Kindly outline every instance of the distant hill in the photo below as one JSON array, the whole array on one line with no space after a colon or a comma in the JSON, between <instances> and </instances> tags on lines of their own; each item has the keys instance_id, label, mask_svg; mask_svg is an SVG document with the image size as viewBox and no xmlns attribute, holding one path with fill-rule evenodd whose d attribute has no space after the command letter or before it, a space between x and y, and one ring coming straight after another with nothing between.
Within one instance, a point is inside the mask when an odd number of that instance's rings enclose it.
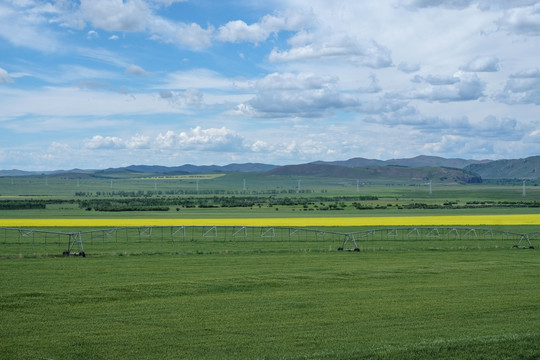
<instances>
[{"instance_id":1,"label":"distant hill","mask_svg":"<svg viewBox=\"0 0 540 360\"><path fill-rule=\"evenodd\" d=\"M264 164L258 163L249 163L239 164L234 163L223 166L215 165L198 165L186 164L181 166L171 167L162 166L134 165L124 168L127 170L145 173L168 174L184 174L201 173L224 172L265 172L277 167L277 165Z\"/></svg>"},{"instance_id":2,"label":"distant hill","mask_svg":"<svg viewBox=\"0 0 540 360\"><path fill-rule=\"evenodd\" d=\"M331 176L353 178L364 178L372 176L395 178L409 178L428 179L445 178L445 181L467 182L479 177L486 179L540 179L540 156L535 156L522 159L498 160L470 160L454 158L450 159L439 157L422 155L411 158L385 160L367 159L359 157L341 161L318 161L305 164L281 166L261 163L246 163L240 164L234 163L222 166L218 165L196 165L188 164L177 166L143 165L133 165L125 167L96 170L84 170L78 169L50 171L40 171L0 170L0 176L60 175L73 177L90 176L117 178L137 177L143 175L171 175L200 174L222 172L256 172L274 174L293 171L297 175L308 175ZM394 168L417 169L421 170L398 170ZM460 173L452 170L462 170Z\"/></svg>"},{"instance_id":3,"label":"distant hill","mask_svg":"<svg viewBox=\"0 0 540 360\"><path fill-rule=\"evenodd\" d=\"M361 158L362 157L353 158L348 160L340 161L332 161L328 162L322 161L318 161L310 163L316 165L328 165L348 167L360 167L379 166L383 166L387 165L385 161L381 160Z\"/></svg>"},{"instance_id":4,"label":"distant hill","mask_svg":"<svg viewBox=\"0 0 540 360\"><path fill-rule=\"evenodd\" d=\"M321 161L314 162L313 164L322 164L343 166L350 167L382 166L394 165L412 167L449 167L462 169L471 164L480 164L490 162L490 160L468 160L455 158L449 159L439 157L421 155L413 158L393 159L384 161L380 160L360 158L353 158L348 160L342 161L325 162Z\"/></svg>"},{"instance_id":5,"label":"distant hill","mask_svg":"<svg viewBox=\"0 0 540 360\"><path fill-rule=\"evenodd\" d=\"M22 170L13 169L11 170L0 170L0 176L26 176L40 174L39 172L24 171Z\"/></svg>"},{"instance_id":6,"label":"distant hill","mask_svg":"<svg viewBox=\"0 0 540 360\"><path fill-rule=\"evenodd\" d=\"M483 181L478 175L462 169L437 167L415 167L417 168L390 165L386 166L352 167L315 163L310 164L292 165L282 166L274 169L267 172L267 175L310 176L328 177L360 179L365 180L374 179L399 179L403 181L425 181L434 180L438 182L453 183L479 183Z\"/></svg>"},{"instance_id":7,"label":"distant hill","mask_svg":"<svg viewBox=\"0 0 540 360\"><path fill-rule=\"evenodd\" d=\"M212 165L197 165L187 164L179 166L175 166L171 167L155 165L131 165L126 167L116 168L111 168L97 171L93 174L98 177L119 178L135 177L143 175L176 175L199 174L203 174L221 172L265 172L275 168L278 166L274 165L256 163L234 164L224 165L226 166Z\"/></svg>"},{"instance_id":8,"label":"distant hill","mask_svg":"<svg viewBox=\"0 0 540 360\"><path fill-rule=\"evenodd\" d=\"M68 174L89 174L95 172L95 170L86 170L76 169L66 170L44 171L28 171L13 169L11 170L0 170L0 177L5 176L3 177L10 176L21 176L44 175Z\"/></svg>"},{"instance_id":9,"label":"distant hill","mask_svg":"<svg viewBox=\"0 0 540 360\"><path fill-rule=\"evenodd\" d=\"M506 160L498 160L485 163L471 164L464 168L467 170L477 173L484 178L488 179L536 179L540 178L540 156L527 157L529 158Z\"/></svg>"}]
</instances>

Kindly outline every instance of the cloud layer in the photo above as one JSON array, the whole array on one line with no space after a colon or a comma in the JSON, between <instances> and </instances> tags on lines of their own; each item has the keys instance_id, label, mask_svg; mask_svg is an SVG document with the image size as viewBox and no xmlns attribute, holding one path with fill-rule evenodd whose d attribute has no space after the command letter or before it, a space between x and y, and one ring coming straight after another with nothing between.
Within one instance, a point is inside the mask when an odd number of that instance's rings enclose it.
<instances>
[{"instance_id":1,"label":"cloud layer","mask_svg":"<svg viewBox=\"0 0 540 360\"><path fill-rule=\"evenodd\" d=\"M70 1L24 0L0 4L0 109L0 168L55 168L112 166L139 163L171 165L188 162L201 164L239 162L296 163L304 161L343 159L359 156L385 159L423 154L468 158L511 158L537 155L540 151L540 69L540 1L478 0L435 1L407 0L373 2L280 0L258 3L242 1L212 3L175 0L92 0Z\"/></svg>"}]
</instances>

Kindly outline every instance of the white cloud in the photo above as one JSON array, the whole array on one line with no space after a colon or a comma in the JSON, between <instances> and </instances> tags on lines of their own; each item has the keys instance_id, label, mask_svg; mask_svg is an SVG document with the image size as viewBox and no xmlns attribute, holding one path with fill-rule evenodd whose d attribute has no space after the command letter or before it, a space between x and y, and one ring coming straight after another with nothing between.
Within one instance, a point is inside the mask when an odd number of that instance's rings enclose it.
<instances>
[{"instance_id":1,"label":"white cloud","mask_svg":"<svg viewBox=\"0 0 540 360\"><path fill-rule=\"evenodd\" d=\"M524 131L517 129L517 120L513 118L501 118L491 115L474 124L471 132L469 136L475 136L480 135L483 139L489 138L501 140L520 140L525 135Z\"/></svg>"},{"instance_id":2,"label":"white cloud","mask_svg":"<svg viewBox=\"0 0 540 360\"><path fill-rule=\"evenodd\" d=\"M2 109L0 120L16 117L30 116L56 117L93 116L98 117L118 115L138 115L162 113L178 113L182 110L177 106L172 106L167 102L162 101L159 95L142 93L124 94L92 88L62 87L48 87L31 91L12 89L0 90L0 105Z\"/></svg>"},{"instance_id":3,"label":"white cloud","mask_svg":"<svg viewBox=\"0 0 540 360\"><path fill-rule=\"evenodd\" d=\"M243 143L244 141L242 137L236 133L224 127L203 129L199 126L187 132L182 132L177 135L177 142L178 146L183 149L194 149L220 151L236 151L240 150L244 147Z\"/></svg>"},{"instance_id":4,"label":"white cloud","mask_svg":"<svg viewBox=\"0 0 540 360\"><path fill-rule=\"evenodd\" d=\"M206 29L195 23L182 23L172 22L162 18L153 17L149 25L149 31L154 34L154 38L162 41L168 43L178 44L183 46L187 46L196 49L201 49L210 46L212 41L212 36L214 32L214 28L210 26Z\"/></svg>"},{"instance_id":5,"label":"white cloud","mask_svg":"<svg viewBox=\"0 0 540 360\"><path fill-rule=\"evenodd\" d=\"M187 71L179 71L168 74L164 82L161 86L162 88L171 89L187 89L191 88L206 89L210 89L231 90L235 88L239 85L243 87L242 84L245 81L226 78L218 72L207 69L199 68L201 69L194 69Z\"/></svg>"},{"instance_id":6,"label":"white cloud","mask_svg":"<svg viewBox=\"0 0 540 360\"><path fill-rule=\"evenodd\" d=\"M214 29L211 25L206 29L195 23L186 23L169 20L156 14L155 7L168 6L177 1L169 0L147 2L140 0L121 1L117 0L82 0L79 9L74 13L66 12L66 18L69 14L80 21L67 21L65 26L76 27L81 27L87 22L97 29L102 29L109 32L119 31L124 32L147 32L153 34L151 38L168 43L172 43L196 49L200 49L210 46ZM117 35L113 35L108 39L118 39Z\"/></svg>"},{"instance_id":7,"label":"white cloud","mask_svg":"<svg viewBox=\"0 0 540 360\"><path fill-rule=\"evenodd\" d=\"M439 7L451 9L461 9L465 8L469 6L475 2L475 0L401 0L400 3L401 5L410 10L422 9L423 8Z\"/></svg>"},{"instance_id":8,"label":"white cloud","mask_svg":"<svg viewBox=\"0 0 540 360\"><path fill-rule=\"evenodd\" d=\"M24 3L0 3L0 37L7 39L12 44L51 53L57 50L60 46L57 34L47 26L51 16L56 14L56 9L50 3L36 3L32 2Z\"/></svg>"},{"instance_id":9,"label":"white cloud","mask_svg":"<svg viewBox=\"0 0 540 360\"><path fill-rule=\"evenodd\" d=\"M411 64L406 62L401 62L398 66L398 70L399 70L405 73L413 73L419 71L421 67L420 63L415 63Z\"/></svg>"},{"instance_id":10,"label":"white cloud","mask_svg":"<svg viewBox=\"0 0 540 360\"><path fill-rule=\"evenodd\" d=\"M464 66L460 68L465 71L474 72L496 72L500 70L499 59L494 56L487 56L485 57L477 57L472 60Z\"/></svg>"},{"instance_id":11,"label":"white cloud","mask_svg":"<svg viewBox=\"0 0 540 360\"><path fill-rule=\"evenodd\" d=\"M13 81L11 77L5 69L1 68L0 69L0 83L12 83Z\"/></svg>"},{"instance_id":12,"label":"white cloud","mask_svg":"<svg viewBox=\"0 0 540 360\"><path fill-rule=\"evenodd\" d=\"M463 9L475 5L479 8L486 11L491 10L512 8L516 8L535 4L538 0L400 0L399 4L405 8L412 10L416 10L426 8L442 8L456 10Z\"/></svg>"},{"instance_id":13,"label":"white cloud","mask_svg":"<svg viewBox=\"0 0 540 360\"><path fill-rule=\"evenodd\" d=\"M522 7L518 7L507 10L503 16L499 19L498 24L500 27L514 33L537 36L540 35L540 3L535 2L532 6Z\"/></svg>"},{"instance_id":14,"label":"white cloud","mask_svg":"<svg viewBox=\"0 0 540 360\"><path fill-rule=\"evenodd\" d=\"M244 138L235 132L225 127L204 129L198 126L187 131L177 132L170 130L152 137L141 134L137 134L127 139L115 136L108 136L96 135L91 138L84 141L83 147L87 149L140 149L163 150L201 151L232 152L239 151L244 149Z\"/></svg>"},{"instance_id":15,"label":"white cloud","mask_svg":"<svg viewBox=\"0 0 540 360\"><path fill-rule=\"evenodd\" d=\"M538 65L540 42L539 2L531 0L418 0L362 1L292 0L264 3L231 2L228 16L216 13L230 4L223 3L207 8L198 3L182 4L175 0L112 0L52 1L24 0L0 2L0 39L3 43L0 73L0 116L3 147L16 147L17 141L37 153L55 141L48 162L55 165L62 155L60 144L70 144L72 151L82 146L80 158L128 163L135 158L149 162L208 161L208 150L217 163L235 159L293 162L312 161L332 154L330 160L358 156L384 157L413 156L423 152L445 156L526 156L539 151L537 107L540 103L540 72ZM31 143L36 137L10 136L39 132L47 142ZM28 151L19 151L17 158L24 159ZM48 56L36 56L36 50Z\"/></svg>"},{"instance_id":16,"label":"white cloud","mask_svg":"<svg viewBox=\"0 0 540 360\"><path fill-rule=\"evenodd\" d=\"M379 81L375 74L370 74L370 83L369 85L364 87L360 87L357 92L364 93L371 93L371 94L380 92L382 89L379 83Z\"/></svg>"},{"instance_id":17,"label":"white cloud","mask_svg":"<svg viewBox=\"0 0 540 360\"><path fill-rule=\"evenodd\" d=\"M93 30L91 30L87 32L87 39L92 40L90 39L95 39L99 38L99 34L95 31Z\"/></svg>"},{"instance_id":18,"label":"white cloud","mask_svg":"<svg viewBox=\"0 0 540 360\"><path fill-rule=\"evenodd\" d=\"M257 95L246 103L239 104L232 113L240 115L263 117L318 117L338 109L345 110L359 105L359 101L351 95L340 93L337 86L338 78L329 76L321 76L309 73L294 74L290 73L273 73L256 82L255 87L257 91Z\"/></svg>"},{"instance_id":19,"label":"white cloud","mask_svg":"<svg viewBox=\"0 0 540 360\"><path fill-rule=\"evenodd\" d=\"M173 4L174 3L185 2L189 0L151 0L151 2L152 2L159 5L165 6L169 6Z\"/></svg>"},{"instance_id":20,"label":"white cloud","mask_svg":"<svg viewBox=\"0 0 540 360\"><path fill-rule=\"evenodd\" d=\"M533 104L540 105L540 71L537 67L523 71L521 71L511 75L506 84L502 92L499 93L496 97L497 100L510 104Z\"/></svg>"},{"instance_id":21,"label":"white cloud","mask_svg":"<svg viewBox=\"0 0 540 360\"><path fill-rule=\"evenodd\" d=\"M143 0L133 0L124 2L116 0L81 0L80 9L82 17L91 23L95 27L103 29L107 31L124 31L129 32L138 31L142 31L146 29L148 20L152 15L151 11Z\"/></svg>"},{"instance_id":22,"label":"white cloud","mask_svg":"<svg viewBox=\"0 0 540 360\"><path fill-rule=\"evenodd\" d=\"M123 139L119 137L113 136L106 136L96 135L89 139L85 140L83 143L83 148L88 149L148 149L151 145L151 140L149 136L137 134L128 139Z\"/></svg>"},{"instance_id":23,"label":"white cloud","mask_svg":"<svg viewBox=\"0 0 540 360\"><path fill-rule=\"evenodd\" d=\"M381 68L388 67L392 65L391 53L389 49L379 44L375 40L363 41L356 37L348 34L337 34L322 36L314 34L308 35L304 33L301 38L292 39L293 47L289 50L282 51L275 49L269 54L269 60L273 62L339 60L353 63L353 64L375 68Z\"/></svg>"},{"instance_id":24,"label":"white cloud","mask_svg":"<svg viewBox=\"0 0 540 360\"><path fill-rule=\"evenodd\" d=\"M441 75L429 75L425 77L419 76L421 75L416 75L411 81L416 83L420 83L424 82L433 85L437 86L438 85L452 85L460 82L460 78L454 75L449 76Z\"/></svg>"},{"instance_id":25,"label":"white cloud","mask_svg":"<svg viewBox=\"0 0 540 360\"><path fill-rule=\"evenodd\" d=\"M187 89L186 91L178 92L177 91L163 90L159 92L159 96L163 99L167 100L170 103L175 106L186 107L198 107L203 105L203 94L197 89Z\"/></svg>"},{"instance_id":26,"label":"white cloud","mask_svg":"<svg viewBox=\"0 0 540 360\"><path fill-rule=\"evenodd\" d=\"M401 94L395 94L395 96L411 99L417 99L429 101L445 102L462 101L468 101L477 100L484 96L484 92L486 84L475 74L457 73L452 76L438 76L430 75L424 78L419 76L414 77L414 82L428 84Z\"/></svg>"},{"instance_id":27,"label":"white cloud","mask_svg":"<svg viewBox=\"0 0 540 360\"><path fill-rule=\"evenodd\" d=\"M83 145L85 148L92 149L111 149L124 148L125 144L123 140L118 137L112 137L108 136L104 137L100 135L95 135L90 139L85 141Z\"/></svg>"},{"instance_id":28,"label":"white cloud","mask_svg":"<svg viewBox=\"0 0 540 360\"><path fill-rule=\"evenodd\" d=\"M147 76L150 74L141 67L137 65L131 65L127 67L125 71L126 73L127 74L139 76Z\"/></svg>"},{"instance_id":29,"label":"white cloud","mask_svg":"<svg viewBox=\"0 0 540 360\"><path fill-rule=\"evenodd\" d=\"M312 16L298 13L288 13L284 15L267 15L262 18L260 22L249 25L241 20L237 20L231 21L219 28L216 37L219 41L236 42L244 42L242 41L258 42L266 40L272 33L276 33L282 30L298 30L309 24Z\"/></svg>"}]
</instances>

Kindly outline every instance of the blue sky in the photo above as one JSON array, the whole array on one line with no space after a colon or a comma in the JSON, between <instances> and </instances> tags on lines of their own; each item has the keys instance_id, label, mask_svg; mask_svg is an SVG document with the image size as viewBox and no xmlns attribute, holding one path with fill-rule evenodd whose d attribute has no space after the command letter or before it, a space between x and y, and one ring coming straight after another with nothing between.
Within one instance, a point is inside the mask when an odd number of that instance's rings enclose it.
<instances>
[{"instance_id":1,"label":"blue sky","mask_svg":"<svg viewBox=\"0 0 540 360\"><path fill-rule=\"evenodd\" d=\"M102 168L139 164L180 165L188 163L204 165L252 162L290 164L319 160L343 160L355 157L384 159L413 157L421 154L472 159L520 158L540 154L540 1L520 0L392 0L370 1L274 0L256 1L167 0L0 0L0 169L46 170L78 168Z\"/></svg>"}]
</instances>

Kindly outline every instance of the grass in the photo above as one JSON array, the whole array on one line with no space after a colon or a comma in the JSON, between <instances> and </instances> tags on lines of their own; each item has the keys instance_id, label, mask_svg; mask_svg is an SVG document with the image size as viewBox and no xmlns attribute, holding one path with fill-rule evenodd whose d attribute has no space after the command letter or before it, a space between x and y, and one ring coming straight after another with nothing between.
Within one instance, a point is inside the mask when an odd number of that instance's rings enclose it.
<instances>
[{"instance_id":1,"label":"grass","mask_svg":"<svg viewBox=\"0 0 540 360\"><path fill-rule=\"evenodd\" d=\"M2 319L0 357L12 359L156 359L362 359L428 359L441 358L464 359L536 359L540 354L540 283L536 280L540 265L536 251L501 250L451 251L376 251L359 253L290 251L282 253L207 254L144 256L105 256L81 258L40 257L29 259L5 259L0 262L0 313Z\"/></svg>"},{"instance_id":2,"label":"grass","mask_svg":"<svg viewBox=\"0 0 540 360\"><path fill-rule=\"evenodd\" d=\"M292 242L286 230L279 240L259 237L256 230L244 240L233 239L231 231L223 238L203 238L203 228L191 229L199 235L172 239L164 235L171 229L153 231L151 238L133 228L94 238L84 235L85 257L59 257L71 241L67 235L0 231L0 359L446 359L540 359L540 291L538 250L511 249L515 239L434 239L406 241L371 238L357 240L361 252L336 252L343 243L343 235L320 238L316 232L296 233ZM264 178L251 174L231 174L199 182L200 189L218 189L241 192L245 177L249 191L288 190L275 196L332 196L366 194L380 197L372 204L389 208L357 211L349 203L343 211L308 211L293 206L216 209L193 208L160 212L101 212L80 210L75 203L49 204L45 210L0 210L0 219L21 219L35 225L35 219L105 219L111 221L153 219L206 219L211 223L221 219L236 224L241 219L299 219L313 222L315 228L344 233L366 229L339 221L339 217L376 218L437 216L439 220L447 216L497 215L538 218L539 208L424 209L400 210L397 205L418 202L429 203L479 201L533 201L540 197L540 187L527 187L527 197L523 197L521 185L434 185L431 196L425 186L387 185L362 186L356 192L356 180L302 178L302 189L312 189L311 194L294 194L297 178ZM76 199L75 192L102 192L102 197L113 191L152 191L156 182L127 179L40 177L0 178L1 199L53 198ZM159 179L157 189L195 189L195 180ZM538 224L496 225L488 227L518 233L539 231ZM45 229L69 232L82 230L52 221ZM540 248L537 237L532 244Z\"/></svg>"}]
</instances>

